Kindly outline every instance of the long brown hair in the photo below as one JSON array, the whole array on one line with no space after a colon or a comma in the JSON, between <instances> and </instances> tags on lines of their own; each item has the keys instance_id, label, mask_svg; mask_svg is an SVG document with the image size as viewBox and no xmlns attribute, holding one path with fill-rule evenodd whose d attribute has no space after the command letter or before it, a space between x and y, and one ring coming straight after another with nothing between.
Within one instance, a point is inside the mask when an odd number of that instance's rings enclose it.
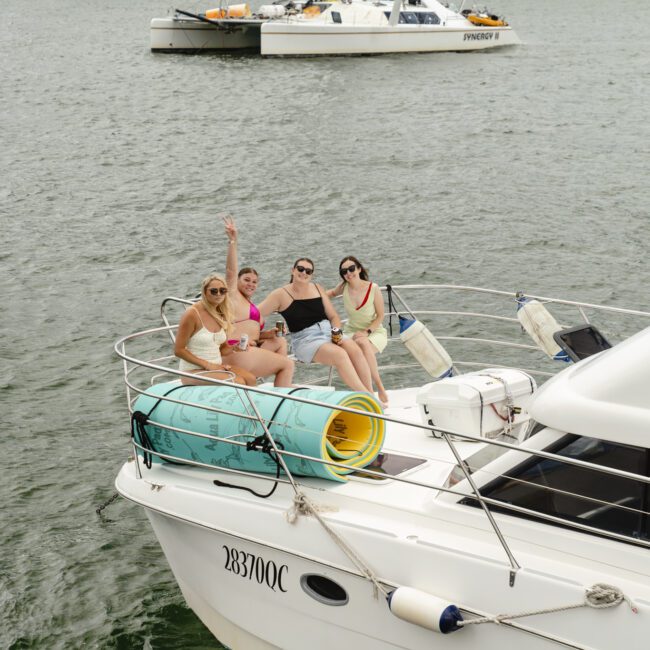
<instances>
[{"instance_id":1,"label":"long brown hair","mask_svg":"<svg viewBox=\"0 0 650 650\"><path fill-rule=\"evenodd\" d=\"M234 313L228 292L218 307L214 307L207 299L207 288L212 281L219 281L227 288L225 278L219 274L213 273L208 276L202 281L201 290L201 303L206 311L211 315L228 335L231 333L234 328L233 324L234 318Z\"/></svg>"},{"instance_id":2,"label":"long brown hair","mask_svg":"<svg viewBox=\"0 0 650 650\"><path fill-rule=\"evenodd\" d=\"M350 261L356 264L360 271L359 275L362 280L368 281L369 279L367 271L360 261L355 257L350 255L343 258L339 264L339 274L344 282L348 282L347 281L342 273L341 268L346 261Z\"/></svg>"}]
</instances>

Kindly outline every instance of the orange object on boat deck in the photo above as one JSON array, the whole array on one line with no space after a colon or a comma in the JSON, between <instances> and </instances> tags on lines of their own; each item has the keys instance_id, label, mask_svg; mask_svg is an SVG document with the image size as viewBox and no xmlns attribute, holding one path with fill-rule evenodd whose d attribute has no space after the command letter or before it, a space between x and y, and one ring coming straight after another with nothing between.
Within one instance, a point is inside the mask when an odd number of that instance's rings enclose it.
<instances>
[{"instance_id":1,"label":"orange object on boat deck","mask_svg":"<svg viewBox=\"0 0 650 650\"><path fill-rule=\"evenodd\" d=\"M507 23L503 20L496 17L489 16L485 15L469 14L467 16L467 20L476 25L485 26L490 26L494 27L499 26L507 26Z\"/></svg>"},{"instance_id":2,"label":"orange object on boat deck","mask_svg":"<svg viewBox=\"0 0 650 650\"><path fill-rule=\"evenodd\" d=\"M251 16L251 11L249 6L246 2L241 4L232 5L225 8L219 8L206 10L205 17L209 19L236 18L247 17Z\"/></svg>"},{"instance_id":3,"label":"orange object on boat deck","mask_svg":"<svg viewBox=\"0 0 650 650\"><path fill-rule=\"evenodd\" d=\"M303 15L307 17L312 18L317 16L320 15L321 11L320 7L319 7L315 5L311 5L303 9Z\"/></svg>"},{"instance_id":4,"label":"orange object on boat deck","mask_svg":"<svg viewBox=\"0 0 650 650\"><path fill-rule=\"evenodd\" d=\"M226 10L217 8L218 9L212 9L206 10L205 15L206 18L211 19L216 19L225 18L225 11Z\"/></svg>"}]
</instances>

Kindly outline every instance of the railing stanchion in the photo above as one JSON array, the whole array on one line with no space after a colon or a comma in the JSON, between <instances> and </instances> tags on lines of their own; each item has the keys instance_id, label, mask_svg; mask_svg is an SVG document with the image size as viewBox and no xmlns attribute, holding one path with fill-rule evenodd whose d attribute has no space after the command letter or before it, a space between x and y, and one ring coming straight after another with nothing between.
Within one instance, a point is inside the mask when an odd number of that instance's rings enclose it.
<instances>
[{"instance_id":1,"label":"railing stanchion","mask_svg":"<svg viewBox=\"0 0 650 650\"><path fill-rule=\"evenodd\" d=\"M277 461L280 463L290 483L296 494L300 493L294 479L282 455L278 449L274 440L249 392L244 389L237 389L240 390L244 390L246 396L258 420L264 431L265 435L272 447L275 453Z\"/></svg>"},{"instance_id":2,"label":"railing stanchion","mask_svg":"<svg viewBox=\"0 0 650 650\"><path fill-rule=\"evenodd\" d=\"M442 435L448 445L464 475L471 487L471 489L486 515L508 558L511 566L509 581L510 586L513 587L515 582L516 573L521 567L512 553L496 521L484 500L469 471L466 464L458 452L449 435L443 432Z\"/></svg>"},{"instance_id":3,"label":"railing stanchion","mask_svg":"<svg viewBox=\"0 0 650 650\"><path fill-rule=\"evenodd\" d=\"M137 479L142 479L142 472L140 466L138 451L138 447L133 439L132 444L134 455L134 461L136 464L136 475Z\"/></svg>"}]
</instances>

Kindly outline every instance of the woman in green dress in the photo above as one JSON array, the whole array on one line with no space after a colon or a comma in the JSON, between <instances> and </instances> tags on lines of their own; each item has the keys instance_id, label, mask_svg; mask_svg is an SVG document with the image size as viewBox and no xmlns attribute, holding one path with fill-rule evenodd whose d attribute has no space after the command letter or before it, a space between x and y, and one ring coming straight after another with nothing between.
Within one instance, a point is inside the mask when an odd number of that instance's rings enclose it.
<instances>
[{"instance_id":1,"label":"woman in green dress","mask_svg":"<svg viewBox=\"0 0 650 650\"><path fill-rule=\"evenodd\" d=\"M388 401L388 396L382 383L377 365L376 354L383 351L387 343L387 333L382 324L384 316L384 306L382 294L378 285L369 281L367 271L355 256L347 256L339 263L339 273L342 279L336 287L327 291L328 296L333 297L342 295L344 306L348 319L344 327L344 333L352 338L361 348L370 368L372 379L376 387L379 399L386 406Z\"/></svg>"}]
</instances>

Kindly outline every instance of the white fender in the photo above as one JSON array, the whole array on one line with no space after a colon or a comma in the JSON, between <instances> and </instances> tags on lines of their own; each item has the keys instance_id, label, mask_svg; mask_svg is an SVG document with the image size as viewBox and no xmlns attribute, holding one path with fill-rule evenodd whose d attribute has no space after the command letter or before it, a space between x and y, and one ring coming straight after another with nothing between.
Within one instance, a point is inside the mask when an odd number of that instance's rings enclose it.
<instances>
[{"instance_id":1,"label":"white fender","mask_svg":"<svg viewBox=\"0 0 650 650\"><path fill-rule=\"evenodd\" d=\"M551 358L555 360L568 362L570 360L566 352L563 351L553 338L554 333L563 329L542 303L535 299L530 299L522 297L517 299L518 305L517 317L522 326L540 348Z\"/></svg>"},{"instance_id":2,"label":"white fender","mask_svg":"<svg viewBox=\"0 0 650 650\"><path fill-rule=\"evenodd\" d=\"M388 595L389 608L394 615L401 619L439 633L446 634L462 628L457 624L463 620L462 615L456 605L425 592L409 587L399 587Z\"/></svg>"},{"instance_id":3,"label":"white fender","mask_svg":"<svg viewBox=\"0 0 650 650\"><path fill-rule=\"evenodd\" d=\"M453 361L445 349L423 323L417 320L409 320L400 316L400 338L414 357L433 378L443 378L452 375Z\"/></svg>"}]
</instances>

